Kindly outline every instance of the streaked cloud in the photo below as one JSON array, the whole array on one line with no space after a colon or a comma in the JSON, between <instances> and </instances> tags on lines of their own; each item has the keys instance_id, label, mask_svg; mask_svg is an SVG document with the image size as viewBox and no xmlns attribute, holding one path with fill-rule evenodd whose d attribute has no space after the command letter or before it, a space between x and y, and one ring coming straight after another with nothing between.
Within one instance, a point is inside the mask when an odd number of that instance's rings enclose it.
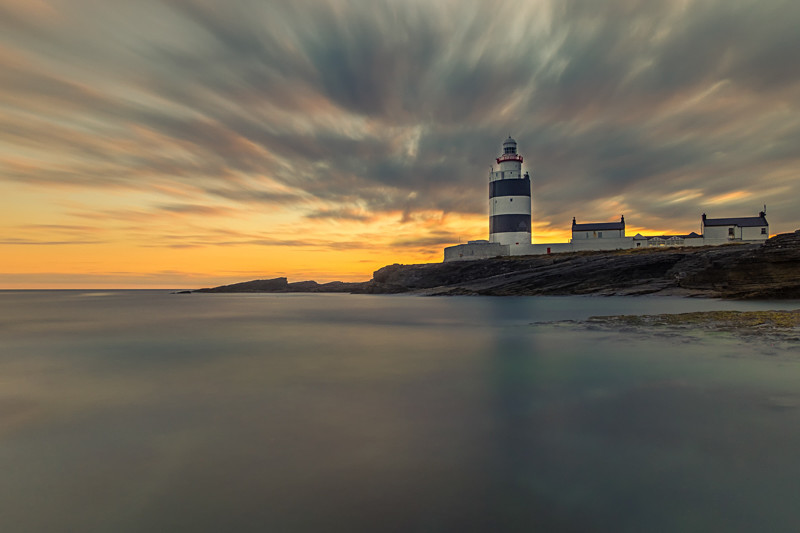
<instances>
[{"instance_id":1,"label":"streaked cloud","mask_svg":"<svg viewBox=\"0 0 800 533\"><path fill-rule=\"evenodd\" d=\"M781 0L684 0L679 2L546 0L525 2L300 0L293 2L182 0L106 1L0 0L0 182L6 214L0 217L6 244L76 242L98 248L96 261L114 267L105 257L163 247L177 251L246 245L289 248L288 242L353 252L348 268L360 268L359 241L402 263L427 258L449 239L486 237L486 176L505 136L515 136L533 179L535 239L564 239L573 215L582 220L611 220L624 213L629 224L654 231L695 229L701 211L713 216L752 216L766 203L774 232L800 228L796 199L800 194L800 69L793 52L800 48L800 3ZM233 257L219 260L219 271L253 267ZM166 256L153 256L152 269L168 269ZM251 260L274 263L280 259L255 252ZM227 239L215 230L251 236ZM24 234L8 233L26 225Z\"/></svg>"},{"instance_id":2,"label":"streaked cloud","mask_svg":"<svg viewBox=\"0 0 800 533\"><path fill-rule=\"evenodd\" d=\"M106 241L96 240L62 240L58 241L38 240L34 240L12 237L0 241L0 245L13 246L54 246L77 245L88 245L104 244Z\"/></svg>"},{"instance_id":3,"label":"streaked cloud","mask_svg":"<svg viewBox=\"0 0 800 533\"><path fill-rule=\"evenodd\" d=\"M723 205L732 203L736 203L743 199L752 197L754 195L748 191L739 190L715 196L708 199L704 202L705 205L714 206L719 205Z\"/></svg>"},{"instance_id":4,"label":"streaked cloud","mask_svg":"<svg viewBox=\"0 0 800 533\"><path fill-rule=\"evenodd\" d=\"M363 222L369 221L372 217L367 211L345 208L339 209L323 209L312 212L306 215L306 218L313 219L324 219L347 220L353 220Z\"/></svg>"},{"instance_id":5,"label":"streaked cloud","mask_svg":"<svg viewBox=\"0 0 800 533\"><path fill-rule=\"evenodd\" d=\"M171 213L210 216L234 216L235 212L233 209L216 206L204 205L182 204L170 204L166 205L158 205L156 209Z\"/></svg>"}]
</instances>

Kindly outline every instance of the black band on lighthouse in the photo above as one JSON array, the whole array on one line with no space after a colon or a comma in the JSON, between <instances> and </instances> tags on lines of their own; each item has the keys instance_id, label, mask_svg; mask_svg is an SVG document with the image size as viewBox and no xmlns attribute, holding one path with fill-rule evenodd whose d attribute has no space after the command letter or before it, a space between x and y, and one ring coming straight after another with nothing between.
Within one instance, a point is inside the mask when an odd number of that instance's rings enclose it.
<instances>
[{"instance_id":1,"label":"black band on lighthouse","mask_svg":"<svg viewBox=\"0 0 800 533\"><path fill-rule=\"evenodd\" d=\"M489 193L490 198L505 196L530 196L530 178L514 178L512 179L508 179L492 181L489 184L490 188Z\"/></svg>"},{"instance_id":2,"label":"black band on lighthouse","mask_svg":"<svg viewBox=\"0 0 800 533\"><path fill-rule=\"evenodd\" d=\"M495 215L490 217L490 234L512 232L530 232L531 222L530 214L507 214L503 215Z\"/></svg>"}]
</instances>

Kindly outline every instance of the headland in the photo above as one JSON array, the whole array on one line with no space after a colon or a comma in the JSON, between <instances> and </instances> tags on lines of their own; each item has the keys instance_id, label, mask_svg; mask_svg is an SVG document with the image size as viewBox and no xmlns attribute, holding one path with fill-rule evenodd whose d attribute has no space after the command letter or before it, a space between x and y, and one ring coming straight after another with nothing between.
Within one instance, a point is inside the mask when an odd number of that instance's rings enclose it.
<instances>
[{"instance_id":1,"label":"headland","mask_svg":"<svg viewBox=\"0 0 800 533\"><path fill-rule=\"evenodd\" d=\"M529 256L509 256L470 261L407 265L395 264L386 266L374 272L371 280L359 283L334 282L322 284L311 281L289 283L286 278L257 280L195 291L220 293L243 292L332 292L366 294L471 295L511 296L520 295L663 295L736 299L800 299L800 230L770 238L762 244L738 244L698 247L660 247L629 250L576 252Z\"/></svg>"}]
</instances>

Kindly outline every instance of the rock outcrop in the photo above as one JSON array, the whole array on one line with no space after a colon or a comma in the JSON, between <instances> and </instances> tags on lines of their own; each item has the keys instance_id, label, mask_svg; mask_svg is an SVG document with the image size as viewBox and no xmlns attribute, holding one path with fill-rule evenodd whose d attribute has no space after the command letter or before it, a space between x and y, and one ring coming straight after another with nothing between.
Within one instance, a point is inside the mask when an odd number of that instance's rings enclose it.
<instances>
[{"instance_id":1,"label":"rock outcrop","mask_svg":"<svg viewBox=\"0 0 800 533\"><path fill-rule=\"evenodd\" d=\"M572 330L576 328L595 331L599 329L611 332L634 332L640 336L658 337L659 342L675 336L683 343L692 338L701 339L703 335L711 332L716 334L729 335L746 342L757 342L763 347L768 343L771 349L779 343L796 348L800 342L800 309L790 310L746 311L713 311L650 315L628 315L594 316L578 321L570 320L533 323L538 326L566 327Z\"/></svg>"},{"instance_id":2,"label":"rock outcrop","mask_svg":"<svg viewBox=\"0 0 800 533\"><path fill-rule=\"evenodd\" d=\"M358 292L383 293L412 292L431 295L558 295L581 294L616 295L666 294L746 299L800 298L800 231L774 237L762 244L734 244L710 247L664 248L607 252L582 252L539 256L505 257L475 261L417 265L391 265L375 271L373 279Z\"/></svg>"},{"instance_id":3,"label":"rock outcrop","mask_svg":"<svg viewBox=\"0 0 800 533\"><path fill-rule=\"evenodd\" d=\"M217 287L200 289L192 292L211 293L243 293L260 292L277 293L300 292L310 292L321 293L325 292L336 293L349 293L361 288L364 283L349 283L338 281L320 284L315 281L303 281L290 283L286 277L279 277L277 278L262 280L256 280Z\"/></svg>"},{"instance_id":4,"label":"rock outcrop","mask_svg":"<svg viewBox=\"0 0 800 533\"><path fill-rule=\"evenodd\" d=\"M696 248L653 248L604 252L581 252L534 256L506 257L472 261L410 265L393 264L375 271L371 281L360 283L336 282L321 284L311 281L291 283L285 278L253 281L209 289L202 289L197 292L346 292L376 294L411 293L429 295L573 295L580 294L625 295L664 294L744 299L772 299L781 298L800 299L800 230L793 233L778 235L761 244L741 244Z\"/></svg>"},{"instance_id":5,"label":"rock outcrop","mask_svg":"<svg viewBox=\"0 0 800 533\"><path fill-rule=\"evenodd\" d=\"M715 258L707 255L705 264L692 270L681 280L681 286L687 289L709 291L727 298L752 299L800 299L800 229L796 232L778 235L766 241L762 246L738 255Z\"/></svg>"}]
</instances>

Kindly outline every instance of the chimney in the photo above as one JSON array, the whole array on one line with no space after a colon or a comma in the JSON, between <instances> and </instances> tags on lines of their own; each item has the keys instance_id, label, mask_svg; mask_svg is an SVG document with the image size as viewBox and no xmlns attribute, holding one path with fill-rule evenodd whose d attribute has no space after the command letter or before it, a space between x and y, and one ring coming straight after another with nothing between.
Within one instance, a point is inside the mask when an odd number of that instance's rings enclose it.
<instances>
[{"instance_id":1,"label":"chimney","mask_svg":"<svg viewBox=\"0 0 800 533\"><path fill-rule=\"evenodd\" d=\"M576 225L576 219L577 218L573 217L572 225L574 225L572 226Z\"/></svg>"}]
</instances>

